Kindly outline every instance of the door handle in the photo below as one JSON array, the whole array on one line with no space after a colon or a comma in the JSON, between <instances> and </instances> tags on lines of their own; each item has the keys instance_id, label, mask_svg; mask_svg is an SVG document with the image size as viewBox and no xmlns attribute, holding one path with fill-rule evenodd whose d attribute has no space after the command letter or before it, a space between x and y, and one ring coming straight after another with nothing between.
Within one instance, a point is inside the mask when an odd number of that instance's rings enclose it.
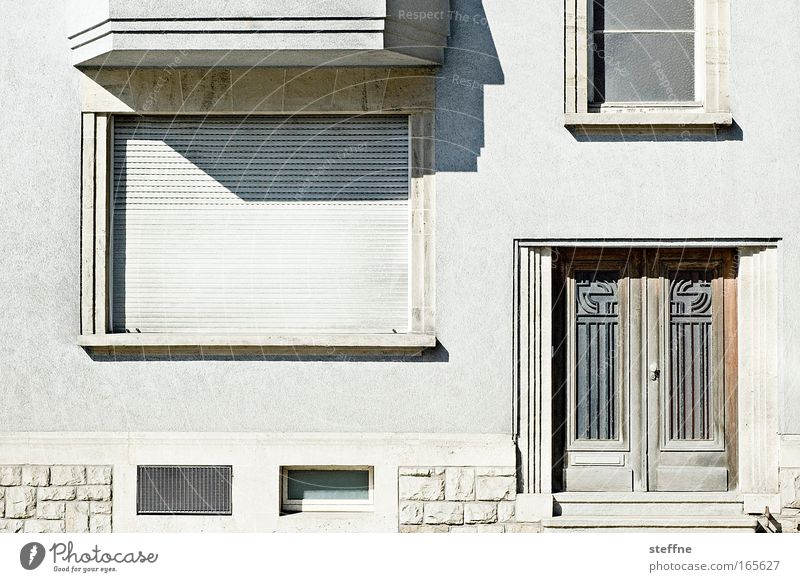
<instances>
[{"instance_id":1,"label":"door handle","mask_svg":"<svg viewBox=\"0 0 800 582\"><path fill-rule=\"evenodd\" d=\"M656 381L659 379L660 375L660 371L658 368L657 364L653 363L649 365L649 377L650 381Z\"/></svg>"}]
</instances>

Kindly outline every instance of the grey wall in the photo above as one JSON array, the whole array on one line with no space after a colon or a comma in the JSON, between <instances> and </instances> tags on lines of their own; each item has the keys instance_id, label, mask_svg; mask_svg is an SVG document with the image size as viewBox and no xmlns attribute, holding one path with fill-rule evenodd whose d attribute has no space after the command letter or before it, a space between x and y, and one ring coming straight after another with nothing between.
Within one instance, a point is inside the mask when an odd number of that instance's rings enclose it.
<instances>
[{"instance_id":1,"label":"grey wall","mask_svg":"<svg viewBox=\"0 0 800 582\"><path fill-rule=\"evenodd\" d=\"M457 17L452 23L452 44L438 82L437 266L438 336L443 347L421 359L382 361L358 359L322 360L93 360L77 345L79 289L79 111L77 73L70 67L63 13L44 0L21 3L3 0L4 32L0 37L0 324L0 427L6 431L91 430L183 430L504 432L510 430L512 375L512 240L517 237L783 237L783 283L789 290L800 277L800 189L797 185L800 144L797 84L800 68L792 47L800 5L792 0L774 0L767 10L753 2L733 0L732 101L736 128L709 135L689 133L591 136L572 134L563 127L563 17L561 3L542 0L453 1ZM800 338L800 299L788 292L783 302L783 429L800 434L800 358L795 349Z\"/></svg>"}]
</instances>

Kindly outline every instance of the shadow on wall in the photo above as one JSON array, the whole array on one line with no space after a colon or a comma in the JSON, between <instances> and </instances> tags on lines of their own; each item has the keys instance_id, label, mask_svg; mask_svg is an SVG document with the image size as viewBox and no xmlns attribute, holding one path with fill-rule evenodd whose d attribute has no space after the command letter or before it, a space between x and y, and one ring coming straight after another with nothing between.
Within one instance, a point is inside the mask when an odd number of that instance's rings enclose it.
<instances>
[{"instance_id":1,"label":"shadow on wall","mask_svg":"<svg viewBox=\"0 0 800 582\"><path fill-rule=\"evenodd\" d=\"M328 256L332 250L348 257L353 248L373 251L385 243L352 219L335 228L330 215L344 200L368 209L371 201L389 202L408 198L408 135L406 122L395 118L384 123L385 132L377 132L374 117L356 117L346 123L298 117L292 120L247 121L193 118L178 126L171 118L118 120L115 144L126 152L125 161L116 165L114 179L114 231L112 279L114 332L159 332L161 314L177 308L177 333L199 319L207 287L186 273L202 273L220 281L232 275L237 308L230 311L234 318L227 320L228 310L212 298L209 322L221 321L232 329L245 329L257 320L267 329L282 329L293 322L284 321L280 301L292 308L296 304L287 293L276 294L285 286L292 288L328 271L319 268L319 247L304 246L307 233L302 226L285 229L286 221L298 217L292 203L312 204L323 221ZM333 354L329 355L267 355L254 348L250 353L220 349L167 351L123 349L109 353L89 353L95 361L192 361L196 360L445 362L450 361L447 349L439 343L418 355L398 356ZM230 234L214 244L236 266L229 272L226 261L212 261L199 267L187 258L192 248L203 249L209 233L220 225L219 207L242 208L240 201L268 225L278 225L269 237L235 219ZM352 292L382 292L371 286L374 279L394 280L408 268L402 261L367 252L372 267L354 278L364 283ZM269 282L258 288L247 282L265 272L261 267L243 272L241 258L262 252L274 261L289 246L301 249L300 260L289 265L283 260L269 263ZM324 281L313 286L314 301L308 307L325 320L347 308L347 300L329 290ZM183 221L172 211L189 199L204 210L192 209L191 221ZM165 231L174 254L162 254L155 263L150 250L155 242L163 245ZM162 170L169 163L172 176L168 185L150 186L151 176ZM150 234L143 250L141 238L130 247L127 232ZM365 167L364 156L377 155L391 163ZM397 218L386 214L384 221L409 220L402 208ZM246 322L236 315L244 304L251 316ZM128 286L130 272L132 314L128 320ZM386 316L372 311L364 316L369 320ZM307 136L322 138L324 148ZM396 249L390 244L385 245L390 256ZM279 206L260 204L282 202Z\"/></svg>"},{"instance_id":2,"label":"shadow on wall","mask_svg":"<svg viewBox=\"0 0 800 582\"><path fill-rule=\"evenodd\" d=\"M744 136L742 128L734 121L730 127L710 128L698 128L689 126L674 128L643 127L639 128L621 127L596 129L574 128L567 128L577 142L706 142L743 141Z\"/></svg>"},{"instance_id":3,"label":"shadow on wall","mask_svg":"<svg viewBox=\"0 0 800 582\"><path fill-rule=\"evenodd\" d=\"M444 65L436 72L436 125L435 168L422 168L423 173L438 171L449 172L477 172L477 160L484 145L484 85L504 85L504 76L481 0L452 0L449 13L451 35L445 48ZM329 357L311 356L219 356L199 355L181 356L157 354L117 353L112 355L90 354L96 361L226 359L280 361L292 360L325 361L392 361L449 362L449 353L444 346L438 343L435 348L424 351L421 356L395 357L333 355ZM238 192L241 181L240 175L221 175L219 171L202 159L196 159L193 163L204 170L205 174L233 192ZM119 74L121 85L113 93L126 103L136 103L135 92L130 88L128 75L124 71ZM175 82L163 81L164 90L156 81L157 91L152 92L151 99L174 103L177 98L166 93L178 86ZM174 79L179 73L173 71L153 72L154 78ZM163 140L168 146L176 136L170 134ZM116 305L115 313L123 313L124 306ZM172 143L173 150L182 155L178 144ZM120 217L119 229L124 230L124 218ZM117 249L122 257L126 254L123 247ZM121 273L126 268L123 262L119 267Z\"/></svg>"},{"instance_id":4,"label":"shadow on wall","mask_svg":"<svg viewBox=\"0 0 800 582\"><path fill-rule=\"evenodd\" d=\"M170 353L135 351L131 349L123 349L115 350L109 353L101 352L86 352L93 361L109 363L147 361L154 362L228 361L299 362L382 362L387 363L394 362L417 363L449 363L449 352L438 340L436 346L422 351L419 355L388 355L382 356L370 355L333 354L328 356L322 355L271 355L260 353L235 353L231 350L228 354L214 353L209 353L199 350L190 350L191 353Z\"/></svg>"},{"instance_id":5,"label":"shadow on wall","mask_svg":"<svg viewBox=\"0 0 800 582\"><path fill-rule=\"evenodd\" d=\"M481 0L452 0L450 16L451 35L445 53L444 64L437 75L436 102L436 171L451 172L477 172L477 160L484 145L484 85L504 85L504 75L492 36L490 25Z\"/></svg>"}]
</instances>

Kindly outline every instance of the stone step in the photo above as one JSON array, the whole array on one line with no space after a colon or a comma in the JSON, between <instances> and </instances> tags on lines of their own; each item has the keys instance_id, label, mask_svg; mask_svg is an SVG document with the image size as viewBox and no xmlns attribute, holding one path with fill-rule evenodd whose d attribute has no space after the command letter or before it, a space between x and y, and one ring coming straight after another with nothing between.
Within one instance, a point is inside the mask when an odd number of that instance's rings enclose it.
<instances>
[{"instance_id":1,"label":"stone step","mask_svg":"<svg viewBox=\"0 0 800 582\"><path fill-rule=\"evenodd\" d=\"M721 517L737 517L744 516L744 507L740 497L734 494L720 493L687 494L683 493L654 493L636 492L634 493L560 493L555 495L555 515L565 517L599 516L620 517L669 517L682 516Z\"/></svg>"},{"instance_id":2,"label":"stone step","mask_svg":"<svg viewBox=\"0 0 800 582\"><path fill-rule=\"evenodd\" d=\"M699 516L732 517L745 515L742 503L638 503L555 503L555 515L567 517L592 516L646 517L651 516Z\"/></svg>"},{"instance_id":3,"label":"stone step","mask_svg":"<svg viewBox=\"0 0 800 582\"><path fill-rule=\"evenodd\" d=\"M757 519L749 516L731 517L684 516L676 517L620 517L598 516L585 516L581 517L556 517L542 520L543 531L552 533L585 531L585 532L682 532L688 533L703 532L731 532L752 533L756 531Z\"/></svg>"}]
</instances>

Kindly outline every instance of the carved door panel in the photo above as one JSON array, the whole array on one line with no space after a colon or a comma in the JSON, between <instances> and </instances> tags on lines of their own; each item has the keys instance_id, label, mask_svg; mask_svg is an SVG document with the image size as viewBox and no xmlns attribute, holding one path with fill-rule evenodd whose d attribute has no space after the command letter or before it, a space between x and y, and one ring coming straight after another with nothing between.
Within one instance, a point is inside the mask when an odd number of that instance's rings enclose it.
<instances>
[{"instance_id":1,"label":"carved door panel","mask_svg":"<svg viewBox=\"0 0 800 582\"><path fill-rule=\"evenodd\" d=\"M732 265L730 253L706 253L685 254L650 253L648 285L648 407L648 471L649 489L659 491L727 491L732 485L731 463L734 446L732 439L735 421L735 392L730 384L732 380L726 366L726 351L734 348L725 340L735 336L735 325L730 316Z\"/></svg>"},{"instance_id":2,"label":"carved door panel","mask_svg":"<svg viewBox=\"0 0 800 582\"><path fill-rule=\"evenodd\" d=\"M632 265L629 257L619 253L596 254L586 251L563 265L566 296L566 408L566 439L564 482L570 491L632 491L639 480L639 457L638 444L631 441L631 431L639 426L630 413L639 407L637 397L632 398L628 366L631 334L639 335L630 325L639 300L638 282L631 279Z\"/></svg>"}]
</instances>

